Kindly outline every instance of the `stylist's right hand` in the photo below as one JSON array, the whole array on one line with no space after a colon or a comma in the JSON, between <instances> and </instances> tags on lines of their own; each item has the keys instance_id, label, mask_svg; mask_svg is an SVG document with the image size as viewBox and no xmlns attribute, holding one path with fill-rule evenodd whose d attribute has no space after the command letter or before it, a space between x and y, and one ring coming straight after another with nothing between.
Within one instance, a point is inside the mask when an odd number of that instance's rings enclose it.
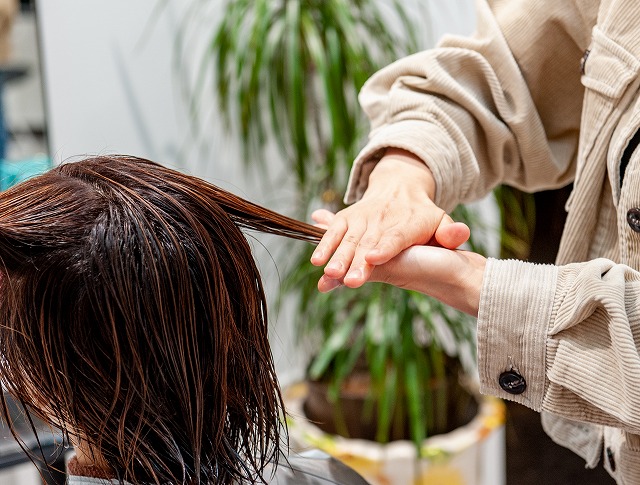
<instances>
[{"instance_id":1,"label":"stylist's right hand","mask_svg":"<svg viewBox=\"0 0 640 485\"><path fill-rule=\"evenodd\" d=\"M328 229L312 255L311 262L317 266L325 265L323 278L334 285L343 284L353 288L361 286L369 279L375 266L386 263L410 246L429 244L454 249L465 243L469 236L469 229L464 223L456 223L441 209L432 202L435 192L435 184L431 172L423 162L409 152L389 148L371 173L367 190L360 201L335 214L325 210L316 211L312 216L315 222Z\"/></svg>"},{"instance_id":2,"label":"stylist's right hand","mask_svg":"<svg viewBox=\"0 0 640 485\"><path fill-rule=\"evenodd\" d=\"M483 256L470 251L458 250L451 250L439 247L427 246L414 246L404 251L384 265L376 267L371 277L371 281L385 282L406 289L420 292L431 296L452 307L476 317L478 316L481 288L487 259Z\"/></svg>"},{"instance_id":3,"label":"stylist's right hand","mask_svg":"<svg viewBox=\"0 0 640 485\"><path fill-rule=\"evenodd\" d=\"M417 291L433 297L452 307L477 317L478 314L482 282L486 265L486 257L473 252L460 250L453 250L432 246L414 246L405 250L385 264L375 267L369 281L383 282L409 290ZM325 276L320 279L318 287L321 292L329 291L335 287L335 280L330 279Z\"/></svg>"}]
</instances>

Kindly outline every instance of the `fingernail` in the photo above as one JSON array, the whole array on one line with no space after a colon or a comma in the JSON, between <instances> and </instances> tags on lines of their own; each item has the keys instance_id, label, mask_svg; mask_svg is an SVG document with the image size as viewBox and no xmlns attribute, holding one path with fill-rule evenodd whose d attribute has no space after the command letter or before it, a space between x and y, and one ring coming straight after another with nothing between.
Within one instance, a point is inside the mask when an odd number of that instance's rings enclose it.
<instances>
[{"instance_id":1,"label":"fingernail","mask_svg":"<svg viewBox=\"0 0 640 485\"><path fill-rule=\"evenodd\" d=\"M331 270L335 270L338 271L342 270L343 266L342 262L338 261L333 261L329 263L326 268Z\"/></svg>"},{"instance_id":2,"label":"fingernail","mask_svg":"<svg viewBox=\"0 0 640 485\"><path fill-rule=\"evenodd\" d=\"M339 280L328 280L326 283L325 291L327 292L331 291L340 286L341 286L341 284Z\"/></svg>"},{"instance_id":3,"label":"fingernail","mask_svg":"<svg viewBox=\"0 0 640 485\"><path fill-rule=\"evenodd\" d=\"M363 277L363 273L362 270L358 269L350 271L346 276L345 279L360 279Z\"/></svg>"},{"instance_id":4,"label":"fingernail","mask_svg":"<svg viewBox=\"0 0 640 485\"><path fill-rule=\"evenodd\" d=\"M323 254L323 251L319 250L315 250L312 255L312 259L318 259L322 258Z\"/></svg>"}]
</instances>

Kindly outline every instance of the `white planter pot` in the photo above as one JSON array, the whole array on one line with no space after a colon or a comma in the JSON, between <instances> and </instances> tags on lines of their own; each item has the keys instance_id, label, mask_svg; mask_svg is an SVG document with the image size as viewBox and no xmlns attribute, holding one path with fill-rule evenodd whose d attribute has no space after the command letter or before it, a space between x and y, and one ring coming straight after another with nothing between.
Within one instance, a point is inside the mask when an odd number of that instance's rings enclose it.
<instances>
[{"instance_id":1,"label":"white planter pot","mask_svg":"<svg viewBox=\"0 0 640 485\"><path fill-rule=\"evenodd\" d=\"M373 485L504 485L506 481L505 458L505 405L500 399L480 395L478 413L469 423L446 434L432 436L424 441L421 448L422 457L418 458L414 444L408 441L396 441L385 445L365 440L349 439L325 433L304 417L303 404L307 392L306 384L302 383L289 387L283 392L289 417L288 421L290 444L293 452L316 448L323 450L355 469Z\"/></svg>"}]
</instances>

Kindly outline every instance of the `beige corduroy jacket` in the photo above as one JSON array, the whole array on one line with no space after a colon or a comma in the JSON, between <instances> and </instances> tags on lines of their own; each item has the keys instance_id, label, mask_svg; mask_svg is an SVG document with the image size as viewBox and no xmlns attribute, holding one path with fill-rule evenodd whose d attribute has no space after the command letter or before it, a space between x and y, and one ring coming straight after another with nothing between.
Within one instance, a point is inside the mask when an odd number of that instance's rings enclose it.
<instances>
[{"instance_id":1,"label":"beige corduroy jacket","mask_svg":"<svg viewBox=\"0 0 640 485\"><path fill-rule=\"evenodd\" d=\"M480 198L501 182L532 191L560 187L574 180L574 189L567 206L568 216L556 266L489 259L484 279L478 322L479 368L482 392L519 402L543 413L543 425L553 439L580 454L591 468L604 456L604 465L620 484L640 484L640 148L640 2L636 0L478 0L478 29L471 38L445 37L438 47L397 61L373 76L363 88L360 100L372 123L371 139L355 161L346 197L347 203L357 200L366 188L369 174L386 146L401 148L417 154L432 170L437 184L436 204L449 211L458 203Z\"/></svg>"}]
</instances>

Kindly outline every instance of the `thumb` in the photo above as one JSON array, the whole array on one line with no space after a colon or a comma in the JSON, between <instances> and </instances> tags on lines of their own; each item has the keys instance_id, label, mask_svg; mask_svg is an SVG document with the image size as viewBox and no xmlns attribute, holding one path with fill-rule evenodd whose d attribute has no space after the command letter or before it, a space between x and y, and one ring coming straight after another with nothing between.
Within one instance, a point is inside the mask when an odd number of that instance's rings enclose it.
<instances>
[{"instance_id":1,"label":"thumb","mask_svg":"<svg viewBox=\"0 0 640 485\"><path fill-rule=\"evenodd\" d=\"M436 244L448 249L456 249L467 241L470 236L470 230L468 226L461 222L455 222L449 215L445 214L436 230L432 239Z\"/></svg>"}]
</instances>

